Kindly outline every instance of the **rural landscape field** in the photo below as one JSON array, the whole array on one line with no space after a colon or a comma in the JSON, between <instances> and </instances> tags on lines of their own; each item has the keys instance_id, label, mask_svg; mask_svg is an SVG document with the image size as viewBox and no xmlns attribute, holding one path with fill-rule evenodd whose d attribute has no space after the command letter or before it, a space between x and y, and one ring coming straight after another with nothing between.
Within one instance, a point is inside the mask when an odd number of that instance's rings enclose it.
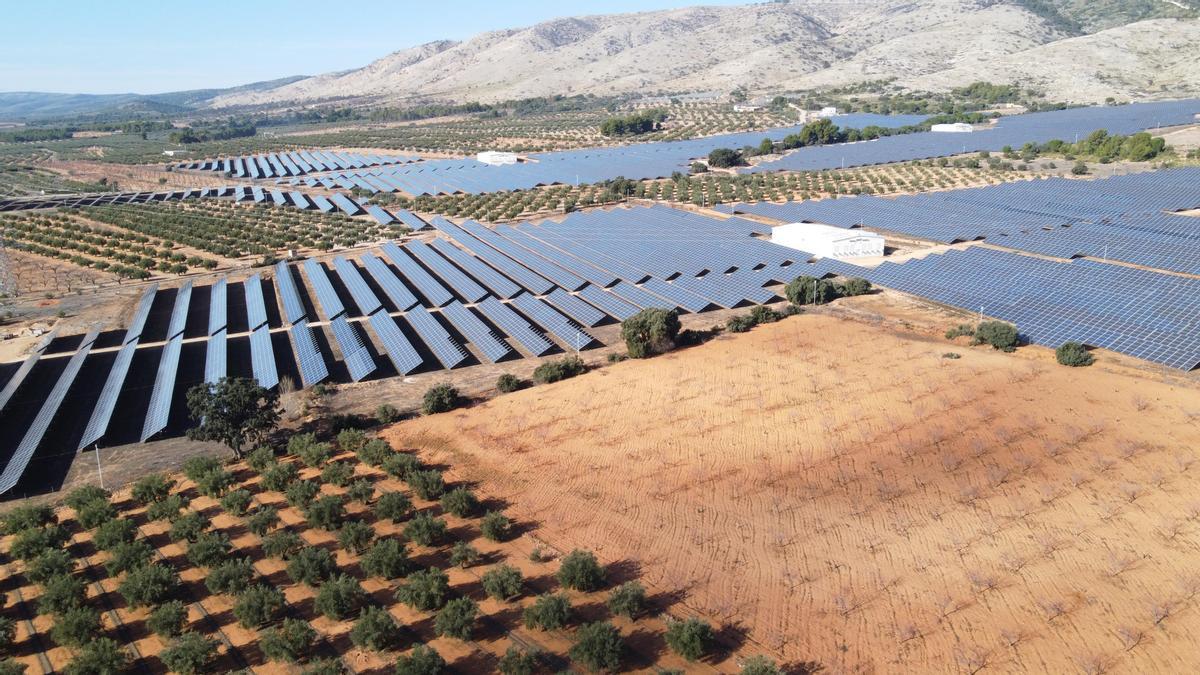
<instances>
[{"instance_id":1,"label":"rural landscape field","mask_svg":"<svg viewBox=\"0 0 1200 675\"><path fill-rule=\"evenodd\" d=\"M1200 6L1172 0L858 0L581 2L322 5L300 0L191 8L142 2L112 9L75 2L50 22L38 5L6 9L0 91L0 675L588 673L860 674L1193 673L1200 663L1200 163Z\"/></svg>"}]
</instances>

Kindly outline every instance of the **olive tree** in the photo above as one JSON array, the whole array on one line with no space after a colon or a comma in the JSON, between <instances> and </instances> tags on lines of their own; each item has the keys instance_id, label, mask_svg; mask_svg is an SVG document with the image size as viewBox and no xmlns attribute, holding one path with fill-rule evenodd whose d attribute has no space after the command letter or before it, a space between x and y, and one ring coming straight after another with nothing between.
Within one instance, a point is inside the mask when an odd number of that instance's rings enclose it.
<instances>
[{"instance_id":1,"label":"olive tree","mask_svg":"<svg viewBox=\"0 0 1200 675\"><path fill-rule=\"evenodd\" d=\"M216 383L203 383L195 386L187 392L187 404L191 418L199 424L188 431L188 436L194 440L221 442L231 449L237 457L241 458L244 447L260 443L277 428L281 413L278 392L259 386L254 379L240 377L224 377Z\"/></svg>"},{"instance_id":2,"label":"olive tree","mask_svg":"<svg viewBox=\"0 0 1200 675\"><path fill-rule=\"evenodd\" d=\"M634 358L645 358L668 351L673 348L681 328L677 311L673 309L649 308L641 311L621 323L621 335L626 344L629 355Z\"/></svg>"}]
</instances>

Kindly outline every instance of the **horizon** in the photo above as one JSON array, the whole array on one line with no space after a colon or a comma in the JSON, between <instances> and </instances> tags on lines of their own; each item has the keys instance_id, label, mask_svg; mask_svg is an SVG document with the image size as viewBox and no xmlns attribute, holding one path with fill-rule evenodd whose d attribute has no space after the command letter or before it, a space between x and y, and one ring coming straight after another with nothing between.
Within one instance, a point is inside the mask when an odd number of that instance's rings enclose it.
<instances>
[{"instance_id":1,"label":"horizon","mask_svg":"<svg viewBox=\"0 0 1200 675\"><path fill-rule=\"evenodd\" d=\"M650 3L625 0L605 3L589 0L568 7L545 0L526 1L503 6L481 0L459 1L434 13L414 11L411 3L376 3L362 11L328 16L328 5L311 1L245 5L219 0L214 3L177 3L165 6L140 1L118 14L103 6L59 2L59 15L47 22L45 6L15 6L5 13L11 34L0 42L0 94L152 95L201 89L220 89L296 76L310 76L356 69L390 53L438 40L464 40L485 31L515 29L566 16L643 12L695 6L745 4L745 0L654 0ZM182 22L183 29L162 29ZM312 49L317 42L326 49ZM254 53L251 62L243 54Z\"/></svg>"}]
</instances>

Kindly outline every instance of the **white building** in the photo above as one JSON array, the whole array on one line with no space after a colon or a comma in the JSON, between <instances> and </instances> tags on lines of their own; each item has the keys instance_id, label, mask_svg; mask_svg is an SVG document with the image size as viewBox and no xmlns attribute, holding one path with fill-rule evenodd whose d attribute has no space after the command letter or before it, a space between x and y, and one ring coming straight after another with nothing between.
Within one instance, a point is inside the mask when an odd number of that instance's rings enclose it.
<instances>
[{"instance_id":1,"label":"white building","mask_svg":"<svg viewBox=\"0 0 1200 675\"><path fill-rule=\"evenodd\" d=\"M510 165L515 164L519 161L516 153L495 151L485 151L477 154L476 160L482 163L492 165Z\"/></svg>"},{"instance_id":2,"label":"white building","mask_svg":"<svg viewBox=\"0 0 1200 675\"><path fill-rule=\"evenodd\" d=\"M931 132L950 133L970 133L973 131L973 127L968 123L957 123L935 124L931 126Z\"/></svg>"},{"instance_id":3,"label":"white building","mask_svg":"<svg viewBox=\"0 0 1200 675\"><path fill-rule=\"evenodd\" d=\"M764 106L746 103L742 103L733 105L733 110L740 113L751 112L756 112L762 110Z\"/></svg>"},{"instance_id":4,"label":"white building","mask_svg":"<svg viewBox=\"0 0 1200 675\"><path fill-rule=\"evenodd\" d=\"M812 254L818 257L845 258L880 256L884 255L884 237L875 233L857 229L848 229L813 223L794 223L777 226L772 229L771 242Z\"/></svg>"}]
</instances>

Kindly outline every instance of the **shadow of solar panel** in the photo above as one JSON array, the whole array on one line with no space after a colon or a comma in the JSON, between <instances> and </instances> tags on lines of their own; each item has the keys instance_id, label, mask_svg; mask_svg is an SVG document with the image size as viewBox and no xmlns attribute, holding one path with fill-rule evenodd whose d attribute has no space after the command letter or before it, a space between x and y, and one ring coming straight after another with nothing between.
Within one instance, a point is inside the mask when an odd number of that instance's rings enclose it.
<instances>
[{"instance_id":1,"label":"shadow of solar panel","mask_svg":"<svg viewBox=\"0 0 1200 675\"><path fill-rule=\"evenodd\" d=\"M502 302L493 297L488 297L478 304L477 308L493 323L515 340L523 347L535 356L541 356L553 349L553 343L538 331L527 321Z\"/></svg>"},{"instance_id":2,"label":"shadow of solar panel","mask_svg":"<svg viewBox=\"0 0 1200 675\"><path fill-rule=\"evenodd\" d=\"M476 316L466 307L455 300L442 308L442 313L468 341L476 345L489 361L496 362L502 359L511 352L511 347L497 336Z\"/></svg>"},{"instance_id":3,"label":"shadow of solar panel","mask_svg":"<svg viewBox=\"0 0 1200 675\"><path fill-rule=\"evenodd\" d=\"M513 298L510 302L522 313L537 323L545 330L559 339L566 345L574 349L579 350L591 344L595 339L575 323L532 295L526 293Z\"/></svg>"},{"instance_id":4,"label":"shadow of solar panel","mask_svg":"<svg viewBox=\"0 0 1200 675\"><path fill-rule=\"evenodd\" d=\"M323 357L312 334L312 329L305 320L301 320L289 329L302 381L305 387L310 387L328 378L329 373Z\"/></svg>"},{"instance_id":5,"label":"shadow of solar panel","mask_svg":"<svg viewBox=\"0 0 1200 675\"><path fill-rule=\"evenodd\" d=\"M457 365L467 358L467 354L463 348L457 344L441 324L424 308L418 305L410 309L405 316L406 319L434 355L445 368L450 369Z\"/></svg>"},{"instance_id":6,"label":"shadow of solar panel","mask_svg":"<svg viewBox=\"0 0 1200 675\"><path fill-rule=\"evenodd\" d=\"M8 492L18 483L77 376L99 333L101 327L95 326L86 334L78 350L73 354L33 421L27 429L20 443L9 460L0 476L0 494Z\"/></svg>"},{"instance_id":7,"label":"shadow of solar panel","mask_svg":"<svg viewBox=\"0 0 1200 675\"><path fill-rule=\"evenodd\" d=\"M369 351L353 326L351 326L343 316L329 322L340 349L345 363L352 379L357 382L371 374L377 367Z\"/></svg>"}]
</instances>

